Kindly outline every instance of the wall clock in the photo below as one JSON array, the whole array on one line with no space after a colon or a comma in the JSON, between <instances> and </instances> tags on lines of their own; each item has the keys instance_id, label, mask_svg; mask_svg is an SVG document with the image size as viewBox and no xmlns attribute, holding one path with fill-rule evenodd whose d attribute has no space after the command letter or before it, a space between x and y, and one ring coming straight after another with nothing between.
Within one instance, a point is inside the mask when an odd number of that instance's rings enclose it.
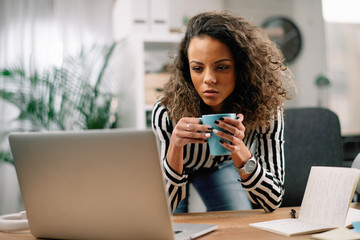
<instances>
[{"instance_id":1,"label":"wall clock","mask_svg":"<svg viewBox=\"0 0 360 240\"><path fill-rule=\"evenodd\" d=\"M293 21L287 18L283 17L275 17L267 19L262 25L262 28L266 31L270 39L278 45L282 52L284 56L287 63L293 62L298 56L301 50L302 46L302 37L299 29Z\"/></svg>"}]
</instances>

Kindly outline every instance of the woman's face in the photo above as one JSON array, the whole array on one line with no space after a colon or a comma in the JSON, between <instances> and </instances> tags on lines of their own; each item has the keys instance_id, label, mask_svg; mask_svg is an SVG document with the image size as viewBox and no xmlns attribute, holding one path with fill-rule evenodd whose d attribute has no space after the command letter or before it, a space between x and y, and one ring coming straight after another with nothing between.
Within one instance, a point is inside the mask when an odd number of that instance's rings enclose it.
<instances>
[{"instance_id":1,"label":"woman's face","mask_svg":"<svg viewBox=\"0 0 360 240\"><path fill-rule=\"evenodd\" d=\"M234 67L234 60L231 52L227 45L209 36L202 37L196 37L191 40L188 49L188 56L191 78L196 90L204 102L209 106L217 113L221 112L225 100L234 90L236 82L236 73Z\"/></svg>"}]
</instances>

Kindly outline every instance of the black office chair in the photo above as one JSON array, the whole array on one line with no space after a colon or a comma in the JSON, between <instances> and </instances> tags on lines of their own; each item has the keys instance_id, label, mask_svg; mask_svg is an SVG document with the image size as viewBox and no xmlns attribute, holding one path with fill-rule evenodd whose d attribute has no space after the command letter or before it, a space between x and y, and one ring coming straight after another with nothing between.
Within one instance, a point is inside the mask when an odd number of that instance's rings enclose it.
<instances>
[{"instance_id":1,"label":"black office chair","mask_svg":"<svg viewBox=\"0 0 360 240\"><path fill-rule=\"evenodd\" d=\"M333 112L327 109L321 108L293 108L291 109L286 109L284 114L285 124L284 135L285 143L284 147L285 151L285 192L283 202L281 206L300 206L301 204L310 170L312 166L341 166L343 155L341 140L340 123L337 115Z\"/></svg>"}]
</instances>

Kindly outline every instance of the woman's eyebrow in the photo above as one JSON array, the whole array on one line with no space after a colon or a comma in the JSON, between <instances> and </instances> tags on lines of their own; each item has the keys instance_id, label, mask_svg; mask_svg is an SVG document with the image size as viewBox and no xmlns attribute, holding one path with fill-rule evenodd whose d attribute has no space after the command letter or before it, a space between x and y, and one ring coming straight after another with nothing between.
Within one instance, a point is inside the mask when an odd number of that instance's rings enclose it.
<instances>
[{"instance_id":1,"label":"woman's eyebrow","mask_svg":"<svg viewBox=\"0 0 360 240\"><path fill-rule=\"evenodd\" d=\"M221 59L214 62L217 63L225 61L230 61L230 62L233 60L225 58L223 59Z\"/></svg>"},{"instance_id":2,"label":"woman's eyebrow","mask_svg":"<svg viewBox=\"0 0 360 240\"><path fill-rule=\"evenodd\" d=\"M215 64L220 62L227 61L231 62L233 60L225 58L223 59L221 59L214 62ZM194 60L190 61L190 64L194 63L197 64L202 64L204 63Z\"/></svg>"},{"instance_id":3,"label":"woman's eyebrow","mask_svg":"<svg viewBox=\"0 0 360 240\"><path fill-rule=\"evenodd\" d=\"M203 63L198 61L193 60L189 62L191 63L189 64L193 63L198 64L203 64Z\"/></svg>"}]
</instances>

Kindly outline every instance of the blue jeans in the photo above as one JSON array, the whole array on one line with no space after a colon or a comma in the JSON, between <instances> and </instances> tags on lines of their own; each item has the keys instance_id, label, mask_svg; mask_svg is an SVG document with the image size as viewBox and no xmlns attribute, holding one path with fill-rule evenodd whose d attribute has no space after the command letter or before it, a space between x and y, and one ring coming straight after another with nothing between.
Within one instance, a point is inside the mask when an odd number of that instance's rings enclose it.
<instances>
[{"instance_id":1,"label":"blue jeans","mask_svg":"<svg viewBox=\"0 0 360 240\"><path fill-rule=\"evenodd\" d=\"M233 161L226 161L226 162L219 164L216 169L202 172L195 173L194 176L190 176L190 181L201 197L208 211L242 210L252 209L252 206L241 184L238 180L240 177L233 165ZM174 212L179 213L188 212L188 194L185 199L182 200ZM189 182L187 185L187 195L189 192Z\"/></svg>"}]
</instances>

